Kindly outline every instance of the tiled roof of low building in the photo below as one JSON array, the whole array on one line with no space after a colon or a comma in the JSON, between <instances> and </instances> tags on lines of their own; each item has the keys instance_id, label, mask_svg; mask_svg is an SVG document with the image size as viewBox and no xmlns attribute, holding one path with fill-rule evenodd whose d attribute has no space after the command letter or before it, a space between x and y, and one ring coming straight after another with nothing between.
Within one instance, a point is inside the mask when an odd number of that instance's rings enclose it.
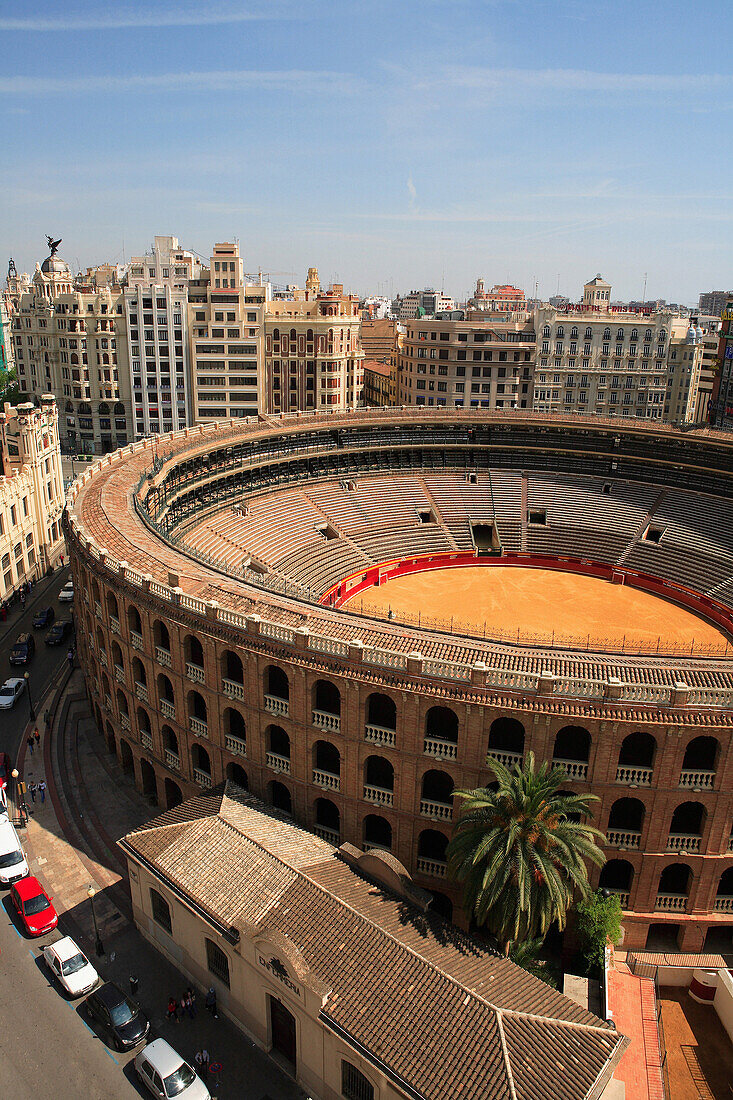
<instances>
[{"instance_id":1,"label":"tiled roof of low building","mask_svg":"<svg viewBox=\"0 0 733 1100\"><path fill-rule=\"evenodd\" d=\"M373 878L380 856L336 849L228 781L224 786L190 800L125 836L122 849L143 861L217 923L251 936L264 928L287 937L326 992L321 1013L324 1023L358 1046L408 1091L427 1100L575 1100L598 1096L627 1042L609 1025L460 930L405 900L411 893L420 894L396 860L385 866L385 878L405 879L405 897L392 892Z\"/></svg>"}]
</instances>

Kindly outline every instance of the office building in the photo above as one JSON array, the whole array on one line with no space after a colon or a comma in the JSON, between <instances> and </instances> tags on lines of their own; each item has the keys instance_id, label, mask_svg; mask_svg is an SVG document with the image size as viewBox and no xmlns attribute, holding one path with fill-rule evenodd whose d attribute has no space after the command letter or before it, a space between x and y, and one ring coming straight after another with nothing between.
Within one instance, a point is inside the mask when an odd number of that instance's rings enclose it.
<instances>
[{"instance_id":1,"label":"office building","mask_svg":"<svg viewBox=\"0 0 733 1100\"><path fill-rule=\"evenodd\" d=\"M699 297L699 310L701 314L705 314L717 317L721 317L728 303L733 297L733 290L724 291L722 290L712 290L712 291L701 293Z\"/></svg>"},{"instance_id":2,"label":"office building","mask_svg":"<svg viewBox=\"0 0 733 1100\"><path fill-rule=\"evenodd\" d=\"M527 304L524 291L510 284L494 285L488 292L485 288L483 278L478 278L473 297L468 300L466 308L491 312L509 312L514 313L527 311Z\"/></svg>"}]
</instances>

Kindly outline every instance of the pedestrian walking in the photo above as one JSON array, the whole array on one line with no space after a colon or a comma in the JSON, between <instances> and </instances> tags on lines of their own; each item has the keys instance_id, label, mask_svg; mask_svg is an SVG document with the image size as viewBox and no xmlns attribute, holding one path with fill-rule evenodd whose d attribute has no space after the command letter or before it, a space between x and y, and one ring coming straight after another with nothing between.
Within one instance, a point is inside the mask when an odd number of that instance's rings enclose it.
<instances>
[{"instance_id":1,"label":"pedestrian walking","mask_svg":"<svg viewBox=\"0 0 733 1100\"><path fill-rule=\"evenodd\" d=\"M195 999L195 994L189 986L184 996L184 1003L186 1011L191 1019L193 1020L196 1014Z\"/></svg>"},{"instance_id":2,"label":"pedestrian walking","mask_svg":"<svg viewBox=\"0 0 733 1100\"><path fill-rule=\"evenodd\" d=\"M30 795L32 803L36 804L35 803L36 799L36 784L33 782L28 785L28 791Z\"/></svg>"},{"instance_id":3,"label":"pedestrian walking","mask_svg":"<svg viewBox=\"0 0 733 1100\"><path fill-rule=\"evenodd\" d=\"M47 789L45 780L42 779L37 786L38 793L39 793L42 805L44 802L45 804L46 790Z\"/></svg>"},{"instance_id":4,"label":"pedestrian walking","mask_svg":"<svg viewBox=\"0 0 733 1100\"><path fill-rule=\"evenodd\" d=\"M210 1057L207 1049L205 1048L196 1052L194 1059L200 1077L205 1080L208 1076L210 1061Z\"/></svg>"},{"instance_id":5,"label":"pedestrian walking","mask_svg":"<svg viewBox=\"0 0 733 1100\"><path fill-rule=\"evenodd\" d=\"M37 726L34 730L33 735L36 747L39 747L41 738Z\"/></svg>"},{"instance_id":6,"label":"pedestrian walking","mask_svg":"<svg viewBox=\"0 0 733 1100\"><path fill-rule=\"evenodd\" d=\"M214 987L210 987L206 995L205 1004L206 1009L212 1014L215 1019L218 1019L217 1004L217 997Z\"/></svg>"},{"instance_id":7,"label":"pedestrian walking","mask_svg":"<svg viewBox=\"0 0 733 1100\"><path fill-rule=\"evenodd\" d=\"M47 734L50 729L50 712L47 708L44 712L43 721L44 719L44 729Z\"/></svg>"},{"instance_id":8,"label":"pedestrian walking","mask_svg":"<svg viewBox=\"0 0 733 1100\"><path fill-rule=\"evenodd\" d=\"M73 670L74 664L74 652L71 646L67 652L67 658L69 665L70 670Z\"/></svg>"},{"instance_id":9,"label":"pedestrian walking","mask_svg":"<svg viewBox=\"0 0 733 1100\"><path fill-rule=\"evenodd\" d=\"M32 734L27 737L27 744L31 758L33 755L35 743Z\"/></svg>"},{"instance_id":10,"label":"pedestrian walking","mask_svg":"<svg viewBox=\"0 0 733 1100\"><path fill-rule=\"evenodd\" d=\"M175 997L169 996L166 1016L167 1020L174 1019L178 1022L177 1009L177 1003Z\"/></svg>"}]
</instances>

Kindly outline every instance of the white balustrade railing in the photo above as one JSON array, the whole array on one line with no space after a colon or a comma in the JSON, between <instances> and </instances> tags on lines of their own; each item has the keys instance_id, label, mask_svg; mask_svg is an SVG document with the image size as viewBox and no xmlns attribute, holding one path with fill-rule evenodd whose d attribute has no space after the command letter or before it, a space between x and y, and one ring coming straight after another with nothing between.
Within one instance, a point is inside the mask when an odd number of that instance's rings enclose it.
<instances>
[{"instance_id":1,"label":"white balustrade railing","mask_svg":"<svg viewBox=\"0 0 733 1100\"><path fill-rule=\"evenodd\" d=\"M193 771L194 779L198 785L204 788L210 788L212 785L212 778L210 774L198 768L194 768Z\"/></svg>"},{"instance_id":2,"label":"white balustrade railing","mask_svg":"<svg viewBox=\"0 0 733 1100\"><path fill-rule=\"evenodd\" d=\"M102 610L100 602L95 601L94 605L96 618L100 620L102 619Z\"/></svg>"},{"instance_id":3,"label":"white balustrade railing","mask_svg":"<svg viewBox=\"0 0 733 1100\"><path fill-rule=\"evenodd\" d=\"M104 649L100 649L98 656L99 660L103 667L108 668L108 659L106 651Z\"/></svg>"},{"instance_id":4,"label":"white balustrade railing","mask_svg":"<svg viewBox=\"0 0 733 1100\"><path fill-rule=\"evenodd\" d=\"M283 717L289 717L289 700L269 694L264 694L264 702L265 710L272 714Z\"/></svg>"},{"instance_id":5,"label":"white balustrade railing","mask_svg":"<svg viewBox=\"0 0 733 1100\"><path fill-rule=\"evenodd\" d=\"M679 787L696 790L711 789L714 785L715 776L716 772L714 770L682 769L680 776Z\"/></svg>"},{"instance_id":6,"label":"white balustrade railing","mask_svg":"<svg viewBox=\"0 0 733 1100\"><path fill-rule=\"evenodd\" d=\"M505 766L505 767L512 768L516 765L522 766L524 758L523 753L503 750L495 750L490 748L488 752L486 761L489 766L492 757Z\"/></svg>"},{"instance_id":7,"label":"white balustrade railing","mask_svg":"<svg viewBox=\"0 0 733 1100\"><path fill-rule=\"evenodd\" d=\"M586 780L588 772L588 763L580 761L560 758L553 758L553 765L563 767L570 779Z\"/></svg>"},{"instance_id":8,"label":"white balustrade railing","mask_svg":"<svg viewBox=\"0 0 733 1100\"><path fill-rule=\"evenodd\" d=\"M325 826L316 824L313 828L313 832L321 838L337 847L340 845L340 835L339 831Z\"/></svg>"},{"instance_id":9,"label":"white balustrade railing","mask_svg":"<svg viewBox=\"0 0 733 1100\"><path fill-rule=\"evenodd\" d=\"M516 690L531 691L536 691L538 684L539 678L536 674L516 672L509 670L488 668L484 673L485 683L489 686L505 687Z\"/></svg>"},{"instance_id":10,"label":"white balustrade railing","mask_svg":"<svg viewBox=\"0 0 733 1100\"><path fill-rule=\"evenodd\" d=\"M364 738L368 742L374 744L392 747L396 746L396 731L391 729L371 724L366 724Z\"/></svg>"},{"instance_id":11,"label":"white balustrade railing","mask_svg":"<svg viewBox=\"0 0 733 1100\"><path fill-rule=\"evenodd\" d=\"M172 667L172 659L171 652L164 648L156 645L155 652L156 662L163 667Z\"/></svg>"},{"instance_id":12,"label":"white balustrade railing","mask_svg":"<svg viewBox=\"0 0 733 1100\"><path fill-rule=\"evenodd\" d=\"M420 801L420 811L421 815L438 820L449 820L452 816L453 808L450 804L422 798Z\"/></svg>"},{"instance_id":13,"label":"white balustrade railing","mask_svg":"<svg viewBox=\"0 0 733 1100\"><path fill-rule=\"evenodd\" d=\"M120 718L120 724L122 728L129 731L131 729L131 725L129 715L121 711Z\"/></svg>"},{"instance_id":14,"label":"white balustrade railing","mask_svg":"<svg viewBox=\"0 0 733 1100\"><path fill-rule=\"evenodd\" d=\"M225 748L235 755L246 757L246 741L243 739L229 734L225 736Z\"/></svg>"},{"instance_id":15,"label":"white balustrade railing","mask_svg":"<svg viewBox=\"0 0 733 1100\"><path fill-rule=\"evenodd\" d=\"M557 677L554 682L554 693L571 697L584 698L603 698L605 693L605 681L571 677Z\"/></svg>"},{"instance_id":16,"label":"white balustrade railing","mask_svg":"<svg viewBox=\"0 0 733 1100\"><path fill-rule=\"evenodd\" d=\"M393 792L394 791L370 784L364 784L363 792L364 800L380 805L393 806Z\"/></svg>"},{"instance_id":17,"label":"white balustrade railing","mask_svg":"<svg viewBox=\"0 0 733 1100\"><path fill-rule=\"evenodd\" d=\"M160 698L160 710L163 716L171 720L175 720L176 714L174 703L164 698Z\"/></svg>"},{"instance_id":18,"label":"white balustrade railing","mask_svg":"<svg viewBox=\"0 0 733 1100\"><path fill-rule=\"evenodd\" d=\"M426 658L423 661L422 670L424 675L444 679L467 681L471 680L471 668L467 665L461 665L454 662L448 662Z\"/></svg>"},{"instance_id":19,"label":"white balustrade railing","mask_svg":"<svg viewBox=\"0 0 733 1100\"><path fill-rule=\"evenodd\" d=\"M652 781L653 769L649 767L642 767L630 765L618 765L616 773L616 782L630 787L651 786Z\"/></svg>"},{"instance_id":20,"label":"white balustrade railing","mask_svg":"<svg viewBox=\"0 0 733 1100\"><path fill-rule=\"evenodd\" d=\"M391 668L403 670L407 668L407 655L401 652L390 650L378 647L366 647L363 652L363 659L365 663L387 668Z\"/></svg>"},{"instance_id":21,"label":"white balustrade railing","mask_svg":"<svg viewBox=\"0 0 733 1100\"><path fill-rule=\"evenodd\" d=\"M624 683L621 688L619 698L623 701L635 701L665 704L671 703L672 697L672 688L658 685L636 684Z\"/></svg>"},{"instance_id":22,"label":"white balustrade railing","mask_svg":"<svg viewBox=\"0 0 733 1100\"><path fill-rule=\"evenodd\" d=\"M667 846L667 851L683 853L699 853L701 846L701 839L700 835L688 834L670 833L668 837Z\"/></svg>"},{"instance_id":23,"label":"white balustrade railing","mask_svg":"<svg viewBox=\"0 0 733 1100\"><path fill-rule=\"evenodd\" d=\"M295 634L293 630L278 624L263 620L260 625L260 633L265 636L272 638L279 641L292 644L295 639Z\"/></svg>"},{"instance_id":24,"label":"white balustrade railing","mask_svg":"<svg viewBox=\"0 0 733 1100\"><path fill-rule=\"evenodd\" d=\"M733 707L733 690L722 688L704 688L690 688L688 692L688 705L698 705L716 707L729 709Z\"/></svg>"},{"instance_id":25,"label":"white balustrade railing","mask_svg":"<svg viewBox=\"0 0 733 1100\"><path fill-rule=\"evenodd\" d=\"M655 910L682 912L686 911L688 899L687 895L681 894L660 893L656 895Z\"/></svg>"},{"instance_id":26,"label":"white balustrade railing","mask_svg":"<svg viewBox=\"0 0 733 1100\"><path fill-rule=\"evenodd\" d=\"M727 912L733 913L733 896L717 896L714 902L714 911Z\"/></svg>"},{"instance_id":27,"label":"white balustrade railing","mask_svg":"<svg viewBox=\"0 0 733 1100\"><path fill-rule=\"evenodd\" d=\"M340 716L332 713L314 709L312 713L312 721L313 725L320 729L328 731L337 732L340 730Z\"/></svg>"},{"instance_id":28,"label":"white balustrade railing","mask_svg":"<svg viewBox=\"0 0 733 1100\"><path fill-rule=\"evenodd\" d=\"M132 646L135 650L142 651L144 647L144 640L142 634L130 629L130 641Z\"/></svg>"},{"instance_id":29,"label":"white balustrade railing","mask_svg":"<svg viewBox=\"0 0 733 1100\"><path fill-rule=\"evenodd\" d=\"M607 841L609 846L624 849L639 849L641 840L641 831L631 830L608 829L606 833Z\"/></svg>"},{"instance_id":30,"label":"white balustrade railing","mask_svg":"<svg viewBox=\"0 0 733 1100\"><path fill-rule=\"evenodd\" d=\"M207 722L193 715L189 715L189 728L194 734L203 738L208 739L208 726Z\"/></svg>"},{"instance_id":31,"label":"white balustrade railing","mask_svg":"<svg viewBox=\"0 0 733 1100\"><path fill-rule=\"evenodd\" d=\"M120 683L124 683L124 669L122 665L115 664L114 669L115 678L116 682Z\"/></svg>"},{"instance_id":32,"label":"white balustrade railing","mask_svg":"<svg viewBox=\"0 0 733 1100\"><path fill-rule=\"evenodd\" d=\"M455 743L432 738L425 738L423 750L425 754L438 759L455 759L457 756L457 746Z\"/></svg>"},{"instance_id":33,"label":"white balustrade railing","mask_svg":"<svg viewBox=\"0 0 733 1100\"><path fill-rule=\"evenodd\" d=\"M266 764L273 770L287 774L290 774L291 766L291 762L289 758L273 752L266 752Z\"/></svg>"},{"instance_id":34,"label":"white balustrade railing","mask_svg":"<svg viewBox=\"0 0 733 1100\"><path fill-rule=\"evenodd\" d=\"M447 862L418 856L416 863L418 871L429 876L439 878L445 878L447 873Z\"/></svg>"},{"instance_id":35,"label":"white balustrade railing","mask_svg":"<svg viewBox=\"0 0 733 1100\"><path fill-rule=\"evenodd\" d=\"M134 686L134 693L137 698L147 703L149 701L147 685L139 681L135 681Z\"/></svg>"},{"instance_id":36,"label":"white balustrade railing","mask_svg":"<svg viewBox=\"0 0 733 1100\"><path fill-rule=\"evenodd\" d=\"M205 683L205 671L203 667L190 662L186 662L186 674L187 678L196 683Z\"/></svg>"},{"instance_id":37,"label":"white balustrade railing","mask_svg":"<svg viewBox=\"0 0 733 1100\"><path fill-rule=\"evenodd\" d=\"M140 731L140 740L142 745L146 748L152 750L153 745L152 734L146 731Z\"/></svg>"},{"instance_id":38,"label":"white balustrade railing","mask_svg":"<svg viewBox=\"0 0 733 1100\"><path fill-rule=\"evenodd\" d=\"M243 701L245 697L244 684L224 678L222 680L222 692L227 698Z\"/></svg>"},{"instance_id":39,"label":"white balustrade railing","mask_svg":"<svg viewBox=\"0 0 733 1100\"><path fill-rule=\"evenodd\" d=\"M326 653L344 658L349 656L349 644L337 639L321 635L311 635L308 640L308 645L309 649Z\"/></svg>"},{"instance_id":40,"label":"white balustrade railing","mask_svg":"<svg viewBox=\"0 0 733 1100\"><path fill-rule=\"evenodd\" d=\"M618 896L621 907L624 910L628 909L630 898L630 892L612 887L608 887L609 892Z\"/></svg>"},{"instance_id":41,"label":"white balustrade railing","mask_svg":"<svg viewBox=\"0 0 733 1100\"><path fill-rule=\"evenodd\" d=\"M314 768L313 773L313 782L318 786L322 788L336 791L340 790L340 776L321 769Z\"/></svg>"},{"instance_id":42,"label":"white balustrade railing","mask_svg":"<svg viewBox=\"0 0 733 1100\"><path fill-rule=\"evenodd\" d=\"M109 694L105 694L105 705L107 710L111 712L112 708L112 699Z\"/></svg>"},{"instance_id":43,"label":"white balustrade railing","mask_svg":"<svg viewBox=\"0 0 733 1100\"><path fill-rule=\"evenodd\" d=\"M171 750L165 749L165 759L167 766L177 771L180 771L180 759L179 755Z\"/></svg>"},{"instance_id":44,"label":"white balustrade railing","mask_svg":"<svg viewBox=\"0 0 733 1100\"><path fill-rule=\"evenodd\" d=\"M110 629L112 633L119 635L121 634L120 625L119 619L113 615L109 615L109 621Z\"/></svg>"}]
</instances>

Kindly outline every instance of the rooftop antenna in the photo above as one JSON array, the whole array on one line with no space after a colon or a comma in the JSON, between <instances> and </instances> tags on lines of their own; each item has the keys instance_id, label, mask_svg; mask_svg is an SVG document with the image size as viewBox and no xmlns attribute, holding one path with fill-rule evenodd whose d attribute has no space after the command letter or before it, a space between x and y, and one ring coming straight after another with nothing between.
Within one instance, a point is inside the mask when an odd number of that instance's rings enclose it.
<instances>
[{"instance_id":1,"label":"rooftop antenna","mask_svg":"<svg viewBox=\"0 0 733 1100\"><path fill-rule=\"evenodd\" d=\"M644 281L643 290L642 305L644 305L646 300L647 282L647 274L649 273L644 273Z\"/></svg>"},{"instance_id":2,"label":"rooftop antenna","mask_svg":"<svg viewBox=\"0 0 733 1100\"><path fill-rule=\"evenodd\" d=\"M556 292L559 297L560 289L560 273L558 273L557 278L557 290Z\"/></svg>"}]
</instances>

